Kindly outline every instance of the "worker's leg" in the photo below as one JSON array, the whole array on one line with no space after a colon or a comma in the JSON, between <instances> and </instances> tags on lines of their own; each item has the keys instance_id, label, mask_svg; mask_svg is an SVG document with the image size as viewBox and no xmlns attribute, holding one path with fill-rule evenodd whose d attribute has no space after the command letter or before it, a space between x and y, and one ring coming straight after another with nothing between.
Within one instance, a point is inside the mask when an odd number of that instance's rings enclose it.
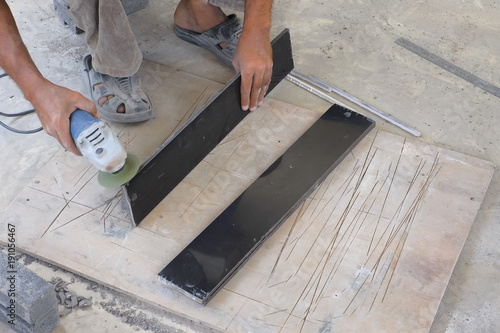
<instances>
[{"instance_id":1,"label":"worker's leg","mask_svg":"<svg viewBox=\"0 0 500 333\"><path fill-rule=\"evenodd\" d=\"M142 55L135 38L130 28L127 17L120 0L66 0L70 8L68 12L78 27L85 31L86 39L92 55L94 68L101 73L116 77L123 77L130 76L136 73L142 61ZM175 18L179 17L178 12L184 13L184 18L179 19L180 25L197 32L203 32L228 19L219 7L229 8L234 10L243 11L245 0L181 0ZM188 24L184 23L186 19L199 20L199 26L193 25L192 21ZM195 10L190 11L184 10L194 4L199 4ZM203 13L201 18L196 17L198 13Z\"/></svg>"},{"instance_id":2,"label":"worker's leg","mask_svg":"<svg viewBox=\"0 0 500 333\"><path fill-rule=\"evenodd\" d=\"M234 15L226 16L219 6L231 7L237 10L244 10L244 0L180 0L174 15L174 20L176 25L175 30L176 35L183 40L211 51L223 62L227 65L233 67L232 62L241 33L243 27L241 21Z\"/></svg>"},{"instance_id":3,"label":"worker's leg","mask_svg":"<svg viewBox=\"0 0 500 333\"><path fill-rule=\"evenodd\" d=\"M154 109L150 100L145 92L137 73L142 61L142 55L135 38L130 28L127 17L120 0L66 0L69 6L68 12L78 27L85 31L86 40L91 52L91 57L85 57L83 62L84 70L82 74L87 85L92 99L96 104L99 112L104 119L119 122L137 122L151 119L154 115Z\"/></svg>"},{"instance_id":4,"label":"worker's leg","mask_svg":"<svg viewBox=\"0 0 500 333\"><path fill-rule=\"evenodd\" d=\"M231 9L237 11L244 11L245 1L246 0L208 0L208 3L214 6L221 8L226 8Z\"/></svg>"},{"instance_id":5,"label":"worker's leg","mask_svg":"<svg viewBox=\"0 0 500 333\"><path fill-rule=\"evenodd\" d=\"M135 74L138 70L142 61L142 55L135 38L129 25L129 22L120 0L66 0L69 6L68 13L72 18L78 27L85 31L85 37L91 52L94 67L97 72L116 77L127 77Z\"/></svg>"}]
</instances>

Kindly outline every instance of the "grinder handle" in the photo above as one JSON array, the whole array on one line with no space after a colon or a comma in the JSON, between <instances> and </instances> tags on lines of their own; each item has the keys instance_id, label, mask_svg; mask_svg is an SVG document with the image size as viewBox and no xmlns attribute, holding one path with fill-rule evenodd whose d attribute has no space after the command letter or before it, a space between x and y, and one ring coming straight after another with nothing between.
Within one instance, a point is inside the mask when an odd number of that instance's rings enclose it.
<instances>
[{"instance_id":1,"label":"grinder handle","mask_svg":"<svg viewBox=\"0 0 500 333\"><path fill-rule=\"evenodd\" d=\"M71 135L75 143L82 132L96 122L100 122L101 120L95 117L90 113L86 111L80 109L76 109L70 116L70 129Z\"/></svg>"}]
</instances>

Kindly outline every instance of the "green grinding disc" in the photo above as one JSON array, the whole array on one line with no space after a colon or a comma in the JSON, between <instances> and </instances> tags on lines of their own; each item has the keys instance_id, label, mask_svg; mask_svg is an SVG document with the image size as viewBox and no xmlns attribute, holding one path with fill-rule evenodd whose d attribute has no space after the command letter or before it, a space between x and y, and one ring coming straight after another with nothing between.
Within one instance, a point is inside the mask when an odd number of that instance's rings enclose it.
<instances>
[{"instance_id":1,"label":"green grinding disc","mask_svg":"<svg viewBox=\"0 0 500 333\"><path fill-rule=\"evenodd\" d=\"M138 157L132 154L128 154L123 168L119 171L115 173L108 173L99 171L98 176L98 182L104 187L108 187L108 188L121 186L131 180L136 174L140 166L140 162Z\"/></svg>"}]
</instances>

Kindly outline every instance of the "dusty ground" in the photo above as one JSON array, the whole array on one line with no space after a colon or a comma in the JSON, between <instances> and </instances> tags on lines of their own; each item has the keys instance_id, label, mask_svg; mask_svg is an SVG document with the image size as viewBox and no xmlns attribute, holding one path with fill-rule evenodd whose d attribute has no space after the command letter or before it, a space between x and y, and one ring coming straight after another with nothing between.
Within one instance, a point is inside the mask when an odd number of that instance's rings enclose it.
<instances>
[{"instance_id":1,"label":"dusty ground","mask_svg":"<svg viewBox=\"0 0 500 333\"><path fill-rule=\"evenodd\" d=\"M287 26L291 31L296 69L302 73L316 75L420 130L422 141L451 149L500 164L500 119L498 115L499 99L396 45L393 40L404 37L495 85L500 86L500 53L498 3L492 0L456 1L446 0L435 3L424 1L354 1L342 0L331 2L321 0L295 1L274 0L273 36ZM500 174L497 170L456 267L430 332L500 332L500 253L498 246L500 239ZM82 36L75 36L61 26L52 9L52 1L9 0L24 39L44 75L61 85L84 92L79 73L79 62L86 49ZM163 322L163 313L100 286L95 290L90 282L38 262L32 262L29 267L47 279L58 276L68 281L75 279L72 287L86 297L93 297L94 304L91 308L76 311L62 319L60 332L99 331L133 331L155 328L190 331L192 327ZM223 83L232 76L232 72L216 62L210 54L196 51L172 37L172 11L177 1L151 0L148 8L129 17L146 58ZM17 194L58 149L56 141L42 133L26 137L1 130L2 167L0 171L2 190L0 197L0 211L4 210ZM271 97L316 110L325 110L329 104L286 82L273 92ZM2 110L19 110L28 107L17 88L4 77L0 82L0 103ZM409 135L376 118L378 129L402 135ZM35 117L12 123L24 128L39 126ZM122 323L124 316L131 317Z\"/></svg>"},{"instance_id":2,"label":"dusty ground","mask_svg":"<svg viewBox=\"0 0 500 333\"><path fill-rule=\"evenodd\" d=\"M203 326L198 323L192 322L174 314L168 313L134 298L123 294L60 268L24 254L18 254L18 261L23 263L27 267L49 282L55 279L61 279L68 284L68 291L74 291L79 296L89 299L93 304L88 307L76 307L68 314L61 315L61 324L52 332L56 333L77 332L146 332L173 333L216 332L211 329ZM1 332L10 332L10 327L0 324ZM61 313L67 308L59 304L59 312Z\"/></svg>"}]
</instances>

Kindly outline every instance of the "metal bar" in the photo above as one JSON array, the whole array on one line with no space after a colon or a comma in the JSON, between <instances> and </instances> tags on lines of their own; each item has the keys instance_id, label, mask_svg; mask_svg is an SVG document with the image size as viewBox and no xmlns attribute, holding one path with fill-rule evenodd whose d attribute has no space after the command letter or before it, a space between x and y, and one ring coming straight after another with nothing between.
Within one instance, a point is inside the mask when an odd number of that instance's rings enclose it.
<instances>
[{"instance_id":1,"label":"metal bar","mask_svg":"<svg viewBox=\"0 0 500 333\"><path fill-rule=\"evenodd\" d=\"M417 137L418 137L422 134L415 129L407 125L387 114L371 106L355 97L336 87L330 84L333 92L362 107L366 110L394 125ZM289 74L286 78L287 80L316 95L334 104L339 104L339 102L332 97L322 92L306 83L301 81Z\"/></svg>"},{"instance_id":2,"label":"metal bar","mask_svg":"<svg viewBox=\"0 0 500 333\"><path fill-rule=\"evenodd\" d=\"M290 74L310 84L327 92L331 92L332 91L328 84L325 84L325 82L320 82L313 77L314 76L307 76L300 73L294 70L292 70Z\"/></svg>"},{"instance_id":3,"label":"metal bar","mask_svg":"<svg viewBox=\"0 0 500 333\"><path fill-rule=\"evenodd\" d=\"M398 38L395 43L403 47L427 60L455 75L469 82L498 97L500 97L500 88L492 84L457 66L434 54L411 42L403 38Z\"/></svg>"},{"instance_id":4,"label":"metal bar","mask_svg":"<svg viewBox=\"0 0 500 333\"><path fill-rule=\"evenodd\" d=\"M310 79L314 81L324 85L328 87L328 92L332 92L333 91L332 87L334 87L329 83L313 75L309 75Z\"/></svg>"}]
</instances>

